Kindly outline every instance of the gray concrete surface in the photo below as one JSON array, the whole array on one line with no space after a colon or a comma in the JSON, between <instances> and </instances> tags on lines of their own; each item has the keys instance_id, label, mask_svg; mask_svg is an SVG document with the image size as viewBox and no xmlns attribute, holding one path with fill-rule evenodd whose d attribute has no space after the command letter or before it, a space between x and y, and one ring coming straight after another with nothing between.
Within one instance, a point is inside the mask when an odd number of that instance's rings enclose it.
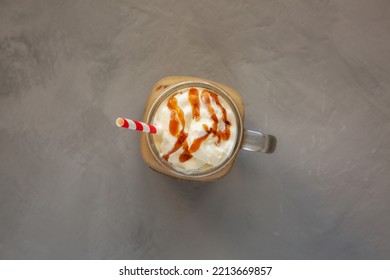
<instances>
[{"instance_id":1,"label":"gray concrete surface","mask_svg":"<svg viewBox=\"0 0 390 280\"><path fill-rule=\"evenodd\" d=\"M390 1L312 1L95 1L8 1L0 0L0 259L291 259L367 259L390 258L390 5ZM246 104L245 127L277 135L279 145L275 154L265 155L241 151L233 171L220 181L206 184L182 183L153 172L142 161L139 150L139 135L115 128L114 121L117 116L141 117L149 91L157 80L168 75L190 75L204 77L224 83L240 92Z\"/></svg>"}]
</instances>

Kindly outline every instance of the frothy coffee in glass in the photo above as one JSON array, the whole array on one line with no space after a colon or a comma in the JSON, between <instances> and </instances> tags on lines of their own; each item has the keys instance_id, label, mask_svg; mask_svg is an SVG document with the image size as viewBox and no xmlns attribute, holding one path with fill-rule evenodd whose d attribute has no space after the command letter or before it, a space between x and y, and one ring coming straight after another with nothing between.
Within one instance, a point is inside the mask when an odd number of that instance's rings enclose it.
<instances>
[{"instance_id":1,"label":"frothy coffee in glass","mask_svg":"<svg viewBox=\"0 0 390 280\"><path fill-rule=\"evenodd\" d=\"M237 140L237 122L236 117L231 107L225 99L210 89L199 87L190 87L180 89L168 96L162 101L154 114L152 121L158 127L159 133L153 136L154 144L161 158L168 162L175 169L181 172L186 173L202 172L217 167L226 161L231 155L235 147Z\"/></svg>"}]
</instances>

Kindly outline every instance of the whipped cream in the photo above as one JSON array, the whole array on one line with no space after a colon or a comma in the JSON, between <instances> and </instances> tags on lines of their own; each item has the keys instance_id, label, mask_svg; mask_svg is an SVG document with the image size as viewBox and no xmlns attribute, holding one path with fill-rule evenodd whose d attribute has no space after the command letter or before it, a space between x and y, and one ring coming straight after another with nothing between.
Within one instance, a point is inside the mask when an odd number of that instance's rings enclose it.
<instances>
[{"instance_id":1,"label":"whipped cream","mask_svg":"<svg viewBox=\"0 0 390 280\"><path fill-rule=\"evenodd\" d=\"M193 87L180 90L163 101L157 110L153 119L153 123L158 127L158 134L154 135L154 140L161 157L165 159L177 169L183 172L203 171L217 166L224 162L231 154L234 148L237 137L237 123L233 111L227 102L220 96L210 90L196 87Z\"/></svg>"}]
</instances>

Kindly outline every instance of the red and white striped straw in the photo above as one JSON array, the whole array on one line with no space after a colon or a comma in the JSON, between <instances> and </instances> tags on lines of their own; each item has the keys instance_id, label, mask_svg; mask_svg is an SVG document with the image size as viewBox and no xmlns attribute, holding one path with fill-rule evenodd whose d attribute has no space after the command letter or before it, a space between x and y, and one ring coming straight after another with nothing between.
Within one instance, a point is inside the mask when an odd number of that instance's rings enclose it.
<instances>
[{"instance_id":1,"label":"red and white striped straw","mask_svg":"<svg viewBox=\"0 0 390 280\"><path fill-rule=\"evenodd\" d=\"M142 122L137 121L124 118L117 118L116 121L116 125L119 127L135 130L136 130L148 133L155 134L157 133L157 130L156 126Z\"/></svg>"}]
</instances>

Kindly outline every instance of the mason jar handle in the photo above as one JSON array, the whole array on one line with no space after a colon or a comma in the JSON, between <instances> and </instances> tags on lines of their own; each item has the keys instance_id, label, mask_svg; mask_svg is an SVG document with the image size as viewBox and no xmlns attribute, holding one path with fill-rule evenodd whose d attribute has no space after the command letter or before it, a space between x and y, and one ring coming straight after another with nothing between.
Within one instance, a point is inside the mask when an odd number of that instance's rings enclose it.
<instances>
[{"instance_id":1,"label":"mason jar handle","mask_svg":"<svg viewBox=\"0 0 390 280\"><path fill-rule=\"evenodd\" d=\"M276 137L272 135L266 134L261 133L261 132L244 129L244 135L242 144L241 148L244 150L251 151L267 153L272 153L275 151L277 142Z\"/></svg>"}]
</instances>

